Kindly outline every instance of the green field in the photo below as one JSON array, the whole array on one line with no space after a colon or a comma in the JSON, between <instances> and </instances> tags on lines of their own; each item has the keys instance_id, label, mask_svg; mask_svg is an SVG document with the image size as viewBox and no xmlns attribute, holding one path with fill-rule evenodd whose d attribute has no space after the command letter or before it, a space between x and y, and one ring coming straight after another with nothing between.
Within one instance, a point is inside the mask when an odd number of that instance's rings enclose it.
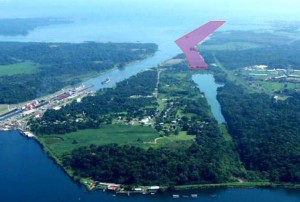
<instances>
[{"instance_id":1,"label":"green field","mask_svg":"<svg viewBox=\"0 0 300 202\"><path fill-rule=\"evenodd\" d=\"M9 111L10 110L14 109L23 105L25 103L18 103L20 104L10 105L9 104L9 108L8 110L8 105L6 104L0 104L0 114L3 114Z\"/></svg>"},{"instance_id":2,"label":"green field","mask_svg":"<svg viewBox=\"0 0 300 202\"><path fill-rule=\"evenodd\" d=\"M35 64L31 62L24 62L22 63L18 63L10 65L0 65L0 76L22 74L30 74L38 70L39 65Z\"/></svg>"},{"instance_id":3,"label":"green field","mask_svg":"<svg viewBox=\"0 0 300 202\"><path fill-rule=\"evenodd\" d=\"M229 42L227 43L223 43L216 45L207 45L203 44L200 49L200 50L209 51L220 51L227 50L231 51L238 50L245 50L249 49L258 48L262 46L256 43L246 42Z\"/></svg>"},{"instance_id":4,"label":"green field","mask_svg":"<svg viewBox=\"0 0 300 202\"><path fill-rule=\"evenodd\" d=\"M70 133L63 135L52 135L42 136L38 139L58 157L66 153L70 152L74 149L84 146L88 146L92 144L97 145L102 145L116 143L116 144L138 146L146 149L150 147L156 148L165 147L183 149L189 147L195 140L196 136L188 135L184 132L180 132L179 135L171 135L167 137L160 137L156 130L150 127L142 126L111 125L106 125L99 129L93 129L81 130L76 132Z\"/></svg>"},{"instance_id":5,"label":"green field","mask_svg":"<svg viewBox=\"0 0 300 202\"><path fill-rule=\"evenodd\" d=\"M222 133L225 140L226 141L232 141L232 136L229 134L226 124L221 124L220 127L220 129Z\"/></svg>"},{"instance_id":6,"label":"green field","mask_svg":"<svg viewBox=\"0 0 300 202\"><path fill-rule=\"evenodd\" d=\"M55 155L60 156L65 153L77 148L84 146L88 146L92 144L97 145L103 145L107 144L116 143L122 145L130 145L141 146L143 147L147 145L143 142L150 142L159 137L159 135L153 128L140 126L111 125L106 125L108 126L103 126L99 129L92 129L82 130L75 132L63 135L54 135L44 136L39 138L43 144L47 146Z\"/></svg>"},{"instance_id":7,"label":"green field","mask_svg":"<svg viewBox=\"0 0 300 202\"><path fill-rule=\"evenodd\" d=\"M7 106L5 105L0 105L0 114L2 114L6 112L7 112Z\"/></svg>"},{"instance_id":8,"label":"green field","mask_svg":"<svg viewBox=\"0 0 300 202\"><path fill-rule=\"evenodd\" d=\"M300 87L300 85L296 83L292 83L284 82L284 83L265 81L257 81L257 82L259 85L264 91L265 92L269 94L272 94L277 91L281 91L285 89L296 89Z\"/></svg>"},{"instance_id":9,"label":"green field","mask_svg":"<svg viewBox=\"0 0 300 202\"><path fill-rule=\"evenodd\" d=\"M195 135L187 135L187 132L183 131L182 131L177 135L172 135L165 137L158 138L156 142L157 144L152 145L153 148L166 147L180 149L186 149L195 141L196 137Z\"/></svg>"}]
</instances>

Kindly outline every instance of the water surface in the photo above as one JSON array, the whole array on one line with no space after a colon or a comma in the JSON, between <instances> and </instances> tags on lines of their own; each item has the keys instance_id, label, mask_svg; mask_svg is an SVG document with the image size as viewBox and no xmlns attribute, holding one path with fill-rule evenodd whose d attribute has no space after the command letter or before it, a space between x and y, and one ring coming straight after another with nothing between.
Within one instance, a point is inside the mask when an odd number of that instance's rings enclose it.
<instances>
[{"instance_id":1,"label":"water surface","mask_svg":"<svg viewBox=\"0 0 300 202\"><path fill-rule=\"evenodd\" d=\"M198 86L201 92L204 92L206 98L211 108L211 110L214 116L218 122L219 124L224 123L225 123L225 120L222 114L221 109L220 103L218 101L216 97L217 95L217 89L223 85L221 85L216 83L214 78L213 75L209 74L196 74L198 75L193 75L192 79Z\"/></svg>"}]
</instances>

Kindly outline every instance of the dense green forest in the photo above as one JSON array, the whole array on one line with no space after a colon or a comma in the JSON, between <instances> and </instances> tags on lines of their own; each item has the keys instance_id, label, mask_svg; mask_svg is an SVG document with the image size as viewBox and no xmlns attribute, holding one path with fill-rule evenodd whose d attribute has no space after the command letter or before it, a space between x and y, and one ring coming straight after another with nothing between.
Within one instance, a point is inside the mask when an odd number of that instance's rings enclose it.
<instances>
[{"instance_id":1,"label":"dense green forest","mask_svg":"<svg viewBox=\"0 0 300 202\"><path fill-rule=\"evenodd\" d=\"M54 24L62 24L71 23L71 21L70 20L66 20L55 18L13 18L11 19L0 19L0 35L11 36L23 35L27 35L28 33L36 28L43 26L46 26Z\"/></svg>"},{"instance_id":2,"label":"dense green forest","mask_svg":"<svg viewBox=\"0 0 300 202\"><path fill-rule=\"evenodd\" d=\"M291 67L295 69L300 69L300 60L298 54L300 50L300 42L296 41L287 46L288 45L271 45L262 47L236 51L237 50L226 50L214 51L213 55L209 51L204 52L205 57L208 62L214 62L214 58L217 58L227 69L232 70L245 67L250 66L261 64L267 65L271 68L281 68L286 69L287 67Z\"/></svg>"},{"instance_id":3,"label":"dense green forest","mask_svg":"<svg viewBox=\"0 0 300 202\"><path fill-rule=\"evenodd\" d=\"M194 144L186 151L181 150L177 151L168 148L152 149L145 150L134 146L119 146L115 144L111 145L83 147L73 151L72 156L66 156L64 160L64 166L71 168L75 171L75 176L86 177L92 177L92 179L104 182L112 182L130 185L176 185L225 182L229 181L232 174L225 166L233 167L233 165L224 165L220 160L220 156L223 156L220 144L222 144L219 136L210 134L212 135L205 135L205 142L200 141ZM212 131L212 133L218 134L218 131ZM211 140L217 140L212 145Z\"/></svg>"},{"instance_id":4,"label":"dense green forest","mask_svg":"<svg viewBox=\"0 0 300 202\"><path fill-rule=\"evenodd\" d=\"M21 64L28 61L37 64L38 68L30 75L19 73L14 75L4 76L0 76L0 103L17 103L33 99L56 91L65 86L81 83L81 77L90 73L98 73L115 67L122 66L127 63L134 61L143 59L147 56L153 54L157 49L157 45L153 44L112 43L93 43L93 42L77 44L61 43L28 43L6 42L0 42L0 68L10 65L11 69L10 71L14 71L13 64Z\"/></svg>"},{"instance_id":5,"label":"dense green forest","mask_svg":"<svg viewBox=\"0 0 300 202\"><path fill-rule=\"evenodd\" d=\"M166 126L172 120L177 120L177 134L181 131L185 131L190 135L196 136L196 140L188 148L175 149L171 147L165 147L145 149L133 146L121 146L116 144L97 146L83 147L66 154L62 157L65 168L73 170L76 177L90 177L94 180L127 184L136 184L151 185L155 184L166 185L177 185L199 183L236 181L235 177L242 177L246 174L241 171L238 155L234 151L234 146L231 141L225 140L216 120L212 116L206 100L191 79L191 75L186 65L175 65L169 68L165 68L161 74L160 93L169 97L169 101L161 112L157 111L158 107L157 98L149 97L155 91L158 73L156 69L143 72L120 83L113 89L107 89L99 92L93 97L87 97L80 103L73 103L64 107L60 111L48 110L42 119L31 122L31 127L34 132L42 135L54 133L62 133L69 132L67 128L71 126L73 130L82 129L78 122L74 121L76 117L81 117L83 110L85 114L83 120L88 120L81 123L84 128L100 127L104 124L112 124L111 120L120 115L125 116L128 121L135 117L139 119L149 116L155 116L155 128L162 133L164 130L159 123L164 122ZM176 130L166 130L163 135L176 134ZM129 98L133 95L148 96L148 98L141 97L137 99ZM179 86L170 91L166 91L167 86ZM170 124L170 128L174 129L175 125ZM180 108L181 116L177 113Z\"/></svg>"},{"instance_id":6,"label":"dense green forest","mask_svg":"<svg viewBox=\"0 0 300 202\"><path fill-rule=\"evenodd\" d=\"M260 93L249 93L241 87L228 82L219 92L218 98L222 106L222 111L227 121L229 130L236 141L241 158L246 168L250 171L254 171L259 174L261 178L277 182L300 182L300 124L300 94L296 92L291 92L289 98L283 101L275 99L269 95Z\"/></svg>"}]
</instances>

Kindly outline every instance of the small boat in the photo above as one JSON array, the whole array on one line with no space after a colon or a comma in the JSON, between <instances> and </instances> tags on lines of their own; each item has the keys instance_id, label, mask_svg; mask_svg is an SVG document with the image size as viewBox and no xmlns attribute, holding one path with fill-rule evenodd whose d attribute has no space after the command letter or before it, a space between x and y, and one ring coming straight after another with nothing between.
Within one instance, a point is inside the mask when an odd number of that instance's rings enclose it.
<instances>
[{"instance_id":1,"label":"small boat","mask_svg":"<svg viewBox=\"0 0 300 202\"><path fill-rule=\"evenodd\" d=\"M105 80L100 83L103 85L104 85L110 82L111 81L110 78L106 78Z\"/></svg>"},{"instance_id":2,"label":"small boat","mask_svg":"<svg viewBox=\"0 0 300 202\"><path fill-rule=\"evenodd\" d=\"M174 198L180 198L180 195L178 195L174 194L173 197Z\"/></svg>"},{"instance_id":3,"label":"small boat","mask_svg":"<svg viewBox=\"0 0 300 202\"><path fill-rule=\"evenodd\" d=\"M191 194L192 199L193 198L197 198L199 196L196 194Z\"/></svg>"}]
</instances>

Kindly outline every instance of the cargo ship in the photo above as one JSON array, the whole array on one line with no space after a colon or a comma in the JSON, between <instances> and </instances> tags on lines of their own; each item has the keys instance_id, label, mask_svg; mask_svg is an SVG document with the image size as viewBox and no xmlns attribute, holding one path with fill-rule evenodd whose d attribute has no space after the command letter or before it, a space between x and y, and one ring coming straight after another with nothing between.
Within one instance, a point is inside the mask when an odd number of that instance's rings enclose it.
<instances>
[{"instance_id":1,"label":"cargo ship","mask_svg":"<svg viewBox=\"0 0 300 202\"><path fill-rule=\"evenodd\" d=\"M110 82L111 81L110 78L106 78L105 80L100 83L103 85L104 85Z\"/></svg>"}]
</instances>

